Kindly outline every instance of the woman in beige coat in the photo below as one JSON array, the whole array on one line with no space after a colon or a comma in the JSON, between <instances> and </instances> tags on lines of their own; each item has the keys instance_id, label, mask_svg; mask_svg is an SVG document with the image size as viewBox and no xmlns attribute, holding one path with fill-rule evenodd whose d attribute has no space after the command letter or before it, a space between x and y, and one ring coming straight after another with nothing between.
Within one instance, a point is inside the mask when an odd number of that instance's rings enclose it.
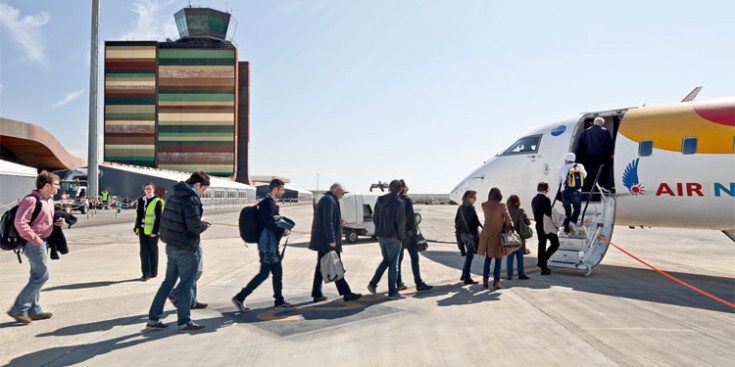
<instances>
[{"instance_id":1,"label":"woman in beige coat","mask_svg":"<svg viewBox=\"0 0 735 367\"><path fill-rule=\"evenodd\" d=\"M501 287L499 283L502 260L504 256L503 249L501 243L501 234L505 226L510 225L512 222L506 206L502 201L502 195L499 189L494 187L490 191L488 195L488 201L483 203L482 207L485 219L484 222L484 228L480 236L478 247L477 254L485 256L483 271L483 284L485 288L489 288L489 272L490 262L495 259L493 275L494 279L493 283L494 289L500 289Z\"/></svg>"}]
</instances>

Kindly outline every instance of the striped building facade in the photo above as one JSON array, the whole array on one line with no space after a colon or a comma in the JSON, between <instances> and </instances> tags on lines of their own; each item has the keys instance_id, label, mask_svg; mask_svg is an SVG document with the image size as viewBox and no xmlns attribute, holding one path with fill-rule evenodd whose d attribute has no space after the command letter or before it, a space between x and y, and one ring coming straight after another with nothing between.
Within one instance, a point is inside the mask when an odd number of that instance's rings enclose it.
<instances>
[{"instance_id":1,"label":"striped building facade","mask_svg":"<svg viewBox=\"0 0 735 367\"><path fill-rule=\"evenodd\" d=\"M157 42L107 42L105 50L105 64L104 155L106 161L132 164L151 167L156 166L156 90Z\"/></svg>"},{"instance_id":2,"label":"striped building facade","mask_svg":"<svg viewBox=\"0 0 735 367\"><path fill-rule=\"evenodd\" d=\"M249 113L248 81L239 76L238 69L243 67L245 76L248 76L248 62L238 62L236 48L230 43L174 42L141 42L107 41L105 51L105 130L104 156L106 161L146 166L189 172L201 169L212 175L232 178L247 183L247 156ZM238 108L243 109L244 116L238 114Z\"/></svg>"}]
</instances>

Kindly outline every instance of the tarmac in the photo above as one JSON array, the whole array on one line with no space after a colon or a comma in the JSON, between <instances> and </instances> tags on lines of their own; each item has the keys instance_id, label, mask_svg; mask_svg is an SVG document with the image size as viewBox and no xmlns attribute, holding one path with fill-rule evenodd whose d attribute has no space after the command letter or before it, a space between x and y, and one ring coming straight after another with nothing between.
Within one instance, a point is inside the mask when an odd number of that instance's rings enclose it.
<instances>
[{"instance_id":1,"label":"tarmac","mask_svg":"<svg viewBox=\"0 0 735 367\"><path fill-rule=\"evenodd\" d=\"M267 280L245 301L252 311L238 314L229 300L258 272L259 264L256 245L244 246L237 233L237 210L205 211L205 219L215 224L203 235L204 273L198 284L199 300L210 305L204 310L192 310L192 319L207 327L200 333L177 333L176 312L170 302L165 305L163 321L171 327L162 331L145 330L148 310L166 270L165 244L160 244L159 277L142 283L132 211L102 211L65 231L71 252L50 263L51 277L42 290L39 304L54 317L22 326L3 313L0 317L0 364L11 366L158 366L176 364L195 366L420 366L543 365L554 366L732 366L735 359L735 309L677 283L611 247L600 265L587 277L578 271L555 269L551 276L542 276L535 266L536 238L528 240L532 254L525 257L526 271L531 280L501 280L502 290L488 290L479 285L463 285L458 281L463 261L454 242L453 221L457 206L420 206L424 237L449 243L433 243L420 255L421 277L435 288L416 293L408 256L403 260L404 280L409 287L401 300L387 300L387 274L382 277L377 296L367 294L366 286L381 258L376 240L362 237L356 244L345 244L342 258L347 270L346 279L354 291L365 294L359 301L343 302L332 284L322 285L328 301L313 304L310 295L317 254L307 248L312 217L312 205L282 206L281 213L297 221L284 257L284 297L299 308L274 311L271 282ZM735 304L735 245L722 232L657 228L633 230L617 226L612 241L639 258L681 280L725 300ZM12 252L0 254L0 301L7 311L28 278L27 259L20 265ZM476 257L472 267L475 280L481 280L482 258Z\"/></svg>"}]
</instances>

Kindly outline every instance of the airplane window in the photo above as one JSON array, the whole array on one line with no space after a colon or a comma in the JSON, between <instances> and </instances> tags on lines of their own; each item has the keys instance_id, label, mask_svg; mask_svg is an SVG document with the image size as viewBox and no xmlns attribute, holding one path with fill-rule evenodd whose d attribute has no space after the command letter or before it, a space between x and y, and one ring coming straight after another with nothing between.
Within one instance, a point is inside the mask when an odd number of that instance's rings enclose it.
<instances>
[{"instance_id":1,"label":"airplane window","mask_svg":"<svg viewBox=\"0 0 735 367\"><path fill-rule=\"evenodd\" d=\"M538 151L541 135L535 135L521 138L507 149L502 155L528 154L536 153Z\"/></svg>"},{"instance_id":2,"label":"airplane window","mask_svg":"<svg viewBox=\"0 0 735 367\"><path fill-rule=\"evenodd\" d=\"M647 156L651 156L652 154L653 143L652 140L644 140L639 143L639 156L642 157Z\"/></svg>"},{"instance_id":3,"label":"airplane window","mask_svg":"<svg viewBox=\"0 0 735 367\"><path fill-rule=\"evenodd\" d=\"M682 153L685 154L695 154L697 150L697 138L695 137L687 137L683 139L682 146Z\"/></svg>"}]
</instances>

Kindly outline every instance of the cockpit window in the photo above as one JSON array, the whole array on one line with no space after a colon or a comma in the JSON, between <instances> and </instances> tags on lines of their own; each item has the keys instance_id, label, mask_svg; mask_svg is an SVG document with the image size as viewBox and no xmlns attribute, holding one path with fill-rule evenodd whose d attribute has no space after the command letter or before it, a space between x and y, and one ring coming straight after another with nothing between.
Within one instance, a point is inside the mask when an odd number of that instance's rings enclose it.
<instances>
[{"instance_id":1,"label":"cockpit window","mask_svg":"<svg viewBox=\"0 0 735 367\"><path fill-rule=\"evenodd\" d=\"M507 150L502 153L502 155L529 154L535 153L538 151L539 145L541 139L541 135L535 135L533 136L523 137L510 146Z\"/></svg>"}]
</instances>

